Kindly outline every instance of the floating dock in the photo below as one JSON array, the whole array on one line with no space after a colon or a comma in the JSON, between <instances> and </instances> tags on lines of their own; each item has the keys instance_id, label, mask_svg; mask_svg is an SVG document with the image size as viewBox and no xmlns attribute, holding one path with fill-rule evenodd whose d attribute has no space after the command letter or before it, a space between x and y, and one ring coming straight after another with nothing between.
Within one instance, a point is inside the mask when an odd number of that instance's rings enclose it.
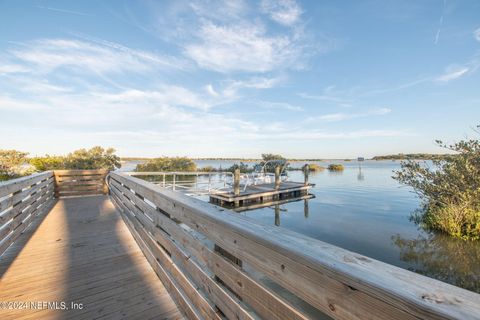
<instances>
[{"instance_id":1,"label":"floating dock","mask_svg":"<svg viewBox=\"0 0 480 320\"><path fill-rule=\"evenodd\" d=\"M281 183L276 187L275 183L269 183L253 185L248 185L244 190L243 187L237 195L234 191L217 193L210 194L210 203L226 207L238 207L249 206L255 203L261 203L287 199L296 198L308 195L308 191L315 185L313 184L287 181Z\"/></svg>"}]
</instances>

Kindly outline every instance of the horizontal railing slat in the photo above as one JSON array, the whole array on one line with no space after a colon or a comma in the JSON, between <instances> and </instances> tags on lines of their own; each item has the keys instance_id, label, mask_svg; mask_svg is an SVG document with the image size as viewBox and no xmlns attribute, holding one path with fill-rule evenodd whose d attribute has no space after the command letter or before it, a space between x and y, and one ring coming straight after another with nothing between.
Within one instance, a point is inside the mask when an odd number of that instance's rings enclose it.
<instances>
[{"instance_id":1,"label":"horizontal railing slat","mask_svg":"<svg viewBox=\"0 0 480 320\"><path fill-rule=\"evenodd\" d=\"M5 198L0 202L1 206L0 223L0 255L2 255L24 231L29 226L36 216L46 213L49 209L50 205L54 202L53 194L54 188L53 177L53 173L49 171L9 181L0 184L0 192Z\"/></svg>"},{"instance_id":2,"label":"horizontal railing slat","mask_svg":"<svg viewBox=\"0 0 480 320\"><path fill-rule=\"evenodd\" d=\"M212 270L214 274L222 279L231 289L236 288L235 293L241 297L243 301L248 303L262 316L266 319L304 319L308 318L296 310L282 299L266 289L260 284L255 281L204 245L197 239L166 216L157 213L153 207L149 205L133 193L130 189L126 189L113 179L111 179L110 184L120 190L123 190L140 209L154 218L155 224L159 226L171 235L172 239L168 238L166 233L162 231L153 224L149 230L153 235L157 241L161 242L163 246L173 246L172 241L177 242L184 248L188 248L198 261ZM190 256L184 256L185 250L179 249L177 255L180 261L186 260L191 261Z\"/></svg>"},{"instance_id":3,"label":"horizontal railing slat","mask_svg":"<svg viewBox=\"0 0 480 320\"><path fill-rule=\"evenodd\" d=\"M56 186L55 191L56 196L60 197L65 196L75 196L88 195L105 194L107 190L105 179L109 171L110 170L100 169L98 170L55 170L54 173Z\"/></svg>"},{"instance_id":4,"label":"horizontal railing slat","mask_svg":"<svg viewBox=\"0 0 480 320\"><path fill-rule=\"evenodd\" d=\"M43 172L16 179L10 180L4 182L0 182L0 198L4 197L8 195L16 192L22 189L30 186L34 184L39 181L43 180L48 177L52 176L52 171L46 171L48 172Z\"/></svg>"},{"instance_id":5,"label":"horizontal railing slat","mask_svg":"<svg viewBox=\"0 0 480 320\"><path fill-rule=\"evenodd\" d=\"M111 173L111 177L155 205L160 210L202 234L215 243L318 309L335 318L344 319L478 319L480 314L480 295L454 286L407 271L290 231L282 228L263 225L252 221L229 211L175 192L163 189L137 178L118 173ZM155 217L163 215L159 211Z\"/></svg>"}]
</instances>

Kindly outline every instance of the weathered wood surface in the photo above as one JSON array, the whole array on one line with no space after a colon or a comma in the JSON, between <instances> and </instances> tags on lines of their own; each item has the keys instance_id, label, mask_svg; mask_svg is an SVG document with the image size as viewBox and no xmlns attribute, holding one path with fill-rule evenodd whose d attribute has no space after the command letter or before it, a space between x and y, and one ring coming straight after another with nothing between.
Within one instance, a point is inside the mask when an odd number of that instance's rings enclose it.
<instances>
[{"instance_id":1,"label":"weathered wood surface","mask_svg":"<svg viewBox=\"0 0 480 320\"><path fill-rule=\"evenodd\" d=\"M154 256L159 268L167 268L153 251L153 239L173 260L177 267L196 283L200 292L229 318L238 318L246 313L258 315L266 319L306 318L295 305L279 297L262 283L258 281L242 268L233 264L212 249L212 242L222 248L257 272L263 274L322 312L336 319L480 319L480 295L442 282L419 275L281 228L263 225L224 209L151 184L145 181L119 173L111 173L110 185L114 202L122 208L123 214L139 235L139 240L151 243L144 248ZM241 299L232 304L235 310L225 310L226 306L217 304L218 296L192 275L196 270L183 264L186 257L188 262L199 266L205 274L211 274L209 282L213 279L224 292ZM201 307L190 299L180 286L176 286L185 305L198 311Z\"/></svg>"},{"instance_id":2,"label":"weathered wood surface","mask_svg":"<svg viewBox=\"0 0 480 320\"><path fill-rule=\"evenodd\" d=\"M12 245L30 224L34 221L36 217L48 212L49 207L54 200L53 195L54 184L52 171L29 176L0 183L0 255Z\"/></svg>"},{"instance_id":3,"label":"weathered wood surface","mask_svg":"<svg viewBox=\"0 0 480 320\"><path fill-rule=\"evenodd\" d=\"M55 193L56 197L71 196L107 194L108 190L106 186L105 179L109 171L101 169L103 170L54 170L55 182Z\"/></svg>"},{"instance_id":4,"label":"weathered wood surface","mask_svg":"<svg viewBox=\"0 0 480 320\"><path fill-rule=\"evenodd\" d=\"M313 186L311 185L305 185L302 183L288 181L286 182L282 182L277 186L273 183L268 183L256 185L249 185L245 190L241 190L237 196L232 192L219 192L214 194L210 194L210 197L221 201L230 202L248 200L262 198L266 198L271 197L282 194L286 194L294 192L305 193Z\"/></svg>"},{"instance_id":5,"label":"weathered wood surface","mask_svg":"<svg viewBox=\"0 0 480 320\"><path fill-rule=\"evenodd\" d=\"M45 308L38 310L0 310L0 319L165 319L179 319L183 317L162 283L157 277L117 211L107 197L103 196L60 199L36 228L31 228L0 257L0 301L10 301L33 302L37 301L56 302L74 302L83 304L82 310L54 310Z\"/></svg>"}]
</instances>

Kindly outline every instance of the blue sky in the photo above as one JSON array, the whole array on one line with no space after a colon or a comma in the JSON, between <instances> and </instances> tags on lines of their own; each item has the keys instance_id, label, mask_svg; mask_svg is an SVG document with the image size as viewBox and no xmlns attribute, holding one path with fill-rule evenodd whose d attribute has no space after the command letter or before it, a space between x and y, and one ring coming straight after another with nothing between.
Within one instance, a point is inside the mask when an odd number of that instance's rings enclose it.
<instances>
[{"instance_id":1,"label":"blue sky","mask_svg":"<svg viewBox=\"0 0 480 320\"><path fill-rule=\"evenodd\" d=\"M0 1L0 148L25 150L33 155L65 153L78 148L98 145L115 147L122 156L154 156L167 155L243 157L256 157L265 152L280 153L288 157L342 158L404 152L442 152L434 143L435 138L450 142L475 135L471 128L480 123L480 1L395 1L391 0L349 1L204 1L38 1Z\"/></svg>"}]
</instances>

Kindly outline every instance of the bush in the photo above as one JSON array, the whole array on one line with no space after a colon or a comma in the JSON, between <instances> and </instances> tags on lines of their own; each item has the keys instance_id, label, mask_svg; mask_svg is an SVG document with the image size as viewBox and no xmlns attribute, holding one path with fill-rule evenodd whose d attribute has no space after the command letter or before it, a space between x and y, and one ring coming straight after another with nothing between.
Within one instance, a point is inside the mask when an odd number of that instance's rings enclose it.
<instances>
[{"instance_id":1,"label":"bush","mask_svg":"<svg viewBox=\"0 0 480 320\"><path fill-rule=\"evenodd\" d=\"M200 168L199 171L202 172L213 172L220 171L220 170L215 168L212 166L205 166L207 167Z\"/></svg>"},{"instance_id":2,"label":"bush","mask_svg":"<svg viewBox=\"0 0 480 320\"><path fill-rule=\"evenodd\" d=\"M115 155L115 149L111 148L104 149L104 148L97 146L88 150L84 149L81 149L74 151L66 156L51 156L47 155L43 157L35 157L30 160L30 164L34 166L38 171L68 169L79 169L83 170L92 169L107 169L112 170L121 167L120 158Z\"/></svg>"},{"instance_id":3,"label":"bush","mask_svg":"<svg viewBox=\"0 0 480 320\"><path fill-rule=\"evenodd\" d=\"M140 172L171 172L178 171L183 172L196 171L196 164L190 159L186 157L162 157L149 160L142 164L138 164L135 169L135 171Z\"/></svg>"},{"instance_id":4,"label":"bush","mask_svg":"<svg viewBox=\"0 0 480 320\"><path fill-rule=\"evenodd\" d=\"M46 155L43 157L35 157L30 159L30 164L35 167L36 170L40 171L44 171L58 169L66 169L65 164L65 157L63 156L54 156Z\"/></svg>"},{"instance_id":5,"label":"bush","mask_svg":"<svg viewBox=\"0 0 480 320\"><path fill-rule=\"evenodd\" d=\"M241 170L239 171L242 173L249 173L253 172L253 168L249 167L248 164L246 164L242 162L239 163L241 164L235 164L225 170L228 172L230 172L234 173L234 172L237 168Z\"/></svg>"},{"instance_id":6,"label":"bush","mask_svg":"<svg viewBox=\"0 0 480 320\"><path fill-rule=\"evenodd\" d=\"M344 170L344 166L341 164L330 164L327 169L330 171L342 171Z\"/></svg>"},{"instance_id":7,"label":"bush","mask_svg":"<svg viewBox=\"0 0 480 320\"><path fill-rule=\"evenodd\" d=\"M0 150L0 181L16 178L23 175L28 173L26 169L22 166L27 163L27 157L28 153L23 152L15 150Z\"/></svg>"},{"instance_id":8,"label":"bush","mask_svg":"<svg viewBox=\"0 0 480 320\"><path fill-rule=\"evenodd\" d=\"M433 160L434 168L430 168L424 163L409 160L401 163L401 169L394 172L393 178L404 184L411 186L422 200L422 207L411 215L413 220L429 230L437 230L458 238L474 240L480 240L480 140L459 141L452 145L446 145L437 140L437 145L456 152L455 155Z\"/></svg>"},{"instance_id":9,"label":"bush","mask_svg":"<svg viewBox=\"0 0 480 320\"><path fill-rule=\"evenodd\" d=\"M286 163L287 159L280 155L276 154L262 154L262 160L259 165L262 167L266 164L265 169L266 172L270 172L271 173L275 172L275 167L278 165L287 165L288 167L288 163ZM273 161L269 163L266 163L270 161Z\"/></svg>"},{"instance_id":10,"label":"bush","mask_svg":"<svg viewBox=\"0 0 480 320\"><path fill-rule=\"evenodd\" d=\"M321 171L325 169L326 168L317 164L308 164L308 167L310 171Z\"/></svg>"}]
</instances>

